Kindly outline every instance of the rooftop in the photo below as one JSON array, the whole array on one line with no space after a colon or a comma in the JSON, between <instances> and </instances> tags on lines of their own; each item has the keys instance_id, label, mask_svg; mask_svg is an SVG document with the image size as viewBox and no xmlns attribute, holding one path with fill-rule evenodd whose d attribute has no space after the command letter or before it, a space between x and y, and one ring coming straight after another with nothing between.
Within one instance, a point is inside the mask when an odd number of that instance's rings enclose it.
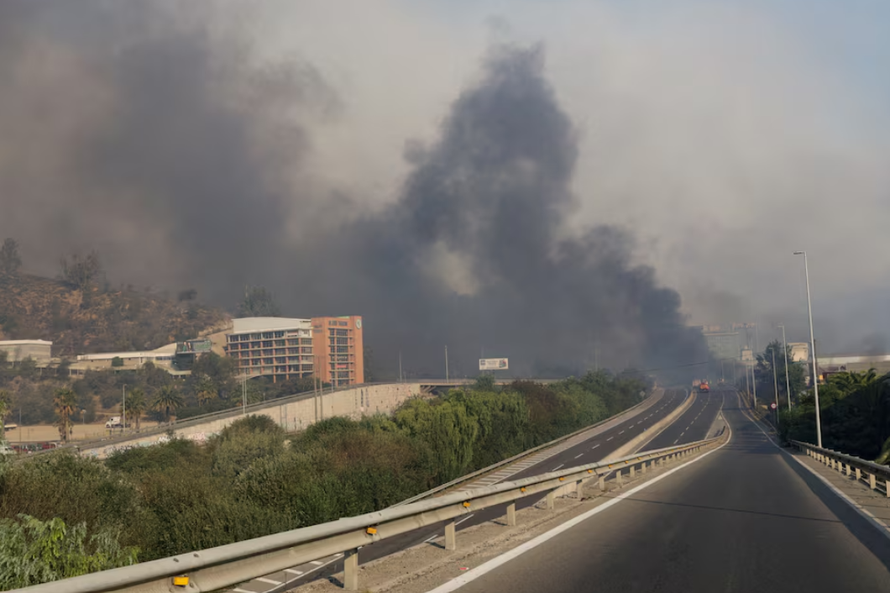
<instances>
[{"instance_id":1,"label":"rooftop","mask_svg":"<svg viewBox=\"0 0 890 593\"><path fill-rule=\"evenodd\" d=\"M0 346L4 346L25 345L46 345L51 346L53 342L40 339L36 339L32 340L6 340L0 341Z\"/></svg>"},{"instance_id":2,"label":"rooftop","mask_svg":"<svg viewBox=\"0 0 890 593\"><path fill-rule=\"evenodd\" d=\"M237 334L239 333L256 332L297 329L311 329L311 319L272 317L250 317L244 318L233 319L233 328L229 333Z\"/></svg>"}]
</instances>

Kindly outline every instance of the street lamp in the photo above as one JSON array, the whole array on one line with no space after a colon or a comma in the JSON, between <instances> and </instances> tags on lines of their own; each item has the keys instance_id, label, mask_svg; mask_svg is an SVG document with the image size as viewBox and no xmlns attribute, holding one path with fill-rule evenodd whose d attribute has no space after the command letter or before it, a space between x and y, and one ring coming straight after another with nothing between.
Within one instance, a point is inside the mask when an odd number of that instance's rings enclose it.
<instances>
[{"instance_id":1,"label":"street lamp","mask_svg":"<svg viewBox=\"0 0 890 593\"><path fill-rule=\"evenodd\" d=\"M818 391L818 375L814 336L813 321L808 272L808 263L806 251L795 251L793 255L803 255L805 266L806 292L807 298L809 323L812 357L814 395L816 414L817 446L822 448L822 435L821 428L820 407Z\"/></svg>"},{"instance_id":2,"label":"street lamp","mask_svg":"<svg viewBox=\"0 0 890 593\"><path fill-rule=\"evenodd\" d=\"M785 325L778 325L782 329L783 343L783 348L785 363L786 389L787 398L788 404L788 410L791 411L791 404L790 383L788 365L787 346L785 330Z\"/></svg>"}]
</instances>

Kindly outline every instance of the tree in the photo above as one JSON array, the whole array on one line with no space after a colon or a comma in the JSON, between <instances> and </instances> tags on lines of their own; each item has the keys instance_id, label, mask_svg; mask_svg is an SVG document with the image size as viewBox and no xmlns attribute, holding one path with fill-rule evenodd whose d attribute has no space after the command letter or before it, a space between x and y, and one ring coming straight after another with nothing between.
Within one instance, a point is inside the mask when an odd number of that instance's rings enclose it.
<instances>
[{"instance_id":1,"label":"tree","mask_svg":"<svg viewBox=\"0 0 890 593\"><path fill-rule=\"evenodd\" d=\"M67 442L71 433L73 432L72 421L72 417L76 414L77 406L77 394L71 388L61 388L56 390L54 399L54 403L57 416L57 424L61 439Z\"/></svg>"},{"instance_id":2,"label":"tree","mask_svg":"<svg viewBox=\"0 0 890 593\"><path fill-rule=\"evenodd\" d=\"M266 316L275 317L280 315L280 310L278 306L274 301L272 293L264 287L260 286L252 287L246 285L244 297L238 308L238 315L245 317L262 317Z\"/></svg>"},{"instance_id":3,"label":"tree","mask_svg":"<svg viewBox=\"0 0 890 593\"><path fill-rule=\"evenodd\" d=\"M170 420L171 411L183 405L183 399L178 389L172 385L167 385L160 388L157 392L153 401L153 409L164 413L165 419L168 423Z\"/></svg>"},{"instance_id":4,"label":"tree","mask_svg":"<svg viewBox=\"0 0 890 593\"><path fill-rule=\"evenodd\" d=\"M775 380L777 378L780 400L780 406L787 405L787 391L785 363L787 354L788 366L788 383L791 388L791 398L792 402L798 401L805 389L806 378L806 368L804 364L792 362L792 352L790 346L783 352L782 342L774 341L767 345L763 353L757 354L757 363L755 369L755 375L757 382L758 394L774 394ZM773 365L773 355L775 355L775 379Z\"/></svg>"},{"instance_id":5,"label":"tree","mask_svg":"<svg viewBox=\"0 0 890 593\"><path fill-rule=\"evenodd\" d=\"M13 276L17 274L22 262L19 252L18 242L11 238L6 238L0 250L0 276Z\"/></svg>"},{"instance_id":6,"label":"tree","mask_svg":"<svg viewBox=\"0 0 890 593\"><path fill-rule=\"evenodd\" d=\"M135 420L136 430L140 430L141 424L141 416L146 411L147 405L144 391L141 387L136 387L129 392L126 400L128 415Z\"/></svg>"},{"instance_id":7,"label":"tree","mask_svg":"<svg viewBox=\"0 0 890 593\"><path fill-rule=\"evenodd\" d=\"M363 349L363 357L364 379L364 383L371 383L376 381L376 370L374 360L373 349L369 346L365 345Z\"/></svg>"},{"instance_id":8,"label":"tree","mask_svg":"<svg viewBox=\"0 0 890 593\"><path fill-rule=\"evenodd\" d=\"M210 377L204 374L200 379L195 389L195 394L199 404L202 406L214 399L216 399L218 395L216 387Z\"/></svg>"},{"instance_id":9,"label":"tree","mask_svg":"<svg viewBox=\"0 0 890 593\"><path fill-rule=\"evenodd\" d=\"M0 442L4 442L5 428L5 419L10 410L10 399L11 399L9 391L5 390L0 390Z\"/></svg>"},{"instance_id":10,"label":"tree","mask_svg":"<svg viewBox=\"0 0 890 593\"><path fill-rule=\"evenodd\" d=\"M79 254L72 255L70 261L63 256L60 261L60 268L62 280L77 289L84 290L92 286L101 273L101 266L97 251L92 251L87 256L82 258Z\"/></svg>"}]
</instances>

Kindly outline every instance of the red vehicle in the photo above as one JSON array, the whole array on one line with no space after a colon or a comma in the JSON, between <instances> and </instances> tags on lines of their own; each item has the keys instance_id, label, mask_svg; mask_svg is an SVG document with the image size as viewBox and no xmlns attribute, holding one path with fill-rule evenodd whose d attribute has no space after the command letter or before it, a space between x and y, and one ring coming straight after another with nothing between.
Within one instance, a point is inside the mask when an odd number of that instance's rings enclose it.
<instances>
[{"instance_id":1,"label":"red vehicle","mask_svg":"<svg viewBox=\"0 0 890 593\"><path fill-rule=\"evenodd\" d=\"M699 391L702 393L709 393L710 390L709 385L706 381L702 381L699 386Z\"/></svg>"}]
</instances>

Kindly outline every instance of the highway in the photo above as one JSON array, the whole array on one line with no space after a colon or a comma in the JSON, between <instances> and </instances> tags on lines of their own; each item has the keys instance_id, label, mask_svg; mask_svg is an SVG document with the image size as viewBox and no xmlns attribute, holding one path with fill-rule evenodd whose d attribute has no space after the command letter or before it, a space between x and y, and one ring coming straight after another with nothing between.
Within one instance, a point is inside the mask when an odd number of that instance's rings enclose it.
<instances>
[{"instance_id":1,"label":"highway","mask_svg":"<svg viewBox=\"0 0 890 593\"><path fill-rule=\"evenodd\" d=\"M709 393L697 393L696 398L692 405L676 420L653 440L644 447L648 450L652 450L705 439L723 403L723 393L716 391Z\"/></svg>"},{"instance_id":2,"label":"highway","mask_svg":"<svg viewBox=\"0 0 890 593\"><path fill-rule=\"evenodd\" d=\"M673 473L515 557L506 555L491 562L504 562L459 588L443 586L436 593L455 590L461 593L508 591L519 593L575 593L586 590L636 592L683 593L739 592L832 593L843 591L890 591L890 539L876 530L820 482L771 443L759 428L740 411L737 395L724 394L723 413L733 431L730 443ZM472 571L463 578L473 578Z\"/></svg>"},{"instance_id":3,"label":"highway","mask_svg":"<svg viewBox=\"0 0 890 593\"><path fill-rule=\"evenodd\" d=\"M669 414L687 398L689 392L682 389L666 390L661 401L631 418L627 422L603 432L542 462L509 477L512 480L603 460ZM240 585L237 593L277 593L310 581L342 571L341 557L332 557L315 565L295 567L287 571L266 575L262 581L256 580ZM359 562L364 563L440 537L445 529L444 524L428 526L406 534L381 541L359 550ZM466 517L456 526L458 530L503 517L506 506L498 506ZM537 502L541 496L532 496L517 502L517 508L524 508ZM696 440L684 438L682 442ZM697 407L694 402L690 409ZM717 406L712 406L716 413Z\"/></svg>"}]
</instances>

